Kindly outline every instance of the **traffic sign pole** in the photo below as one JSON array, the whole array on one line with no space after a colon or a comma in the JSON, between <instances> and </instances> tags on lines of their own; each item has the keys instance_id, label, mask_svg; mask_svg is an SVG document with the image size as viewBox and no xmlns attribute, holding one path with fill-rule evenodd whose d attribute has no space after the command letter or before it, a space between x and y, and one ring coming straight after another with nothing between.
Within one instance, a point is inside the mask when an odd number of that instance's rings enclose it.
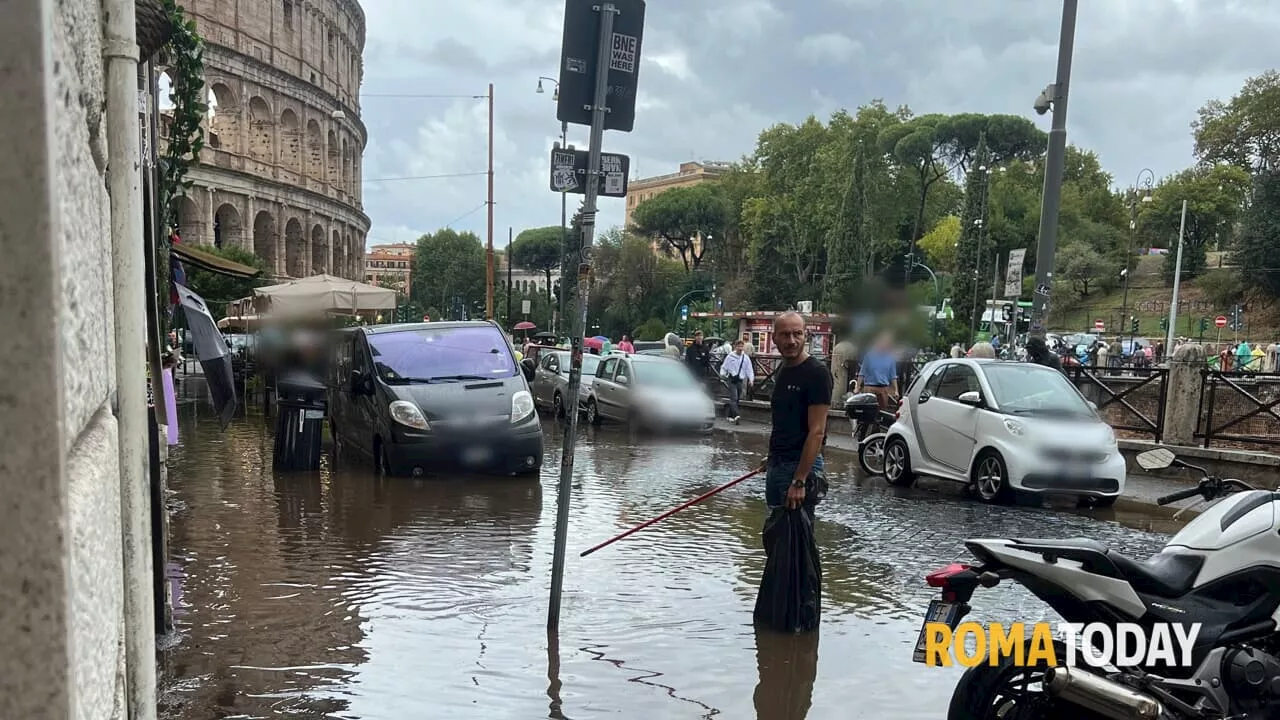
<instances>
[{"instance_id":1,"label":"traffic sign pole","mask_svg":"<svg viewBox=\"0 0 1280 720\"><path fill-rule=\"evenodd\" d=\"M593 7L598 17L598 36L595 54L594 92L592 97L589 154L582 219L581 255L578 259L577 279L578 283L577 306L571 322L571 365L565 405L568 409L563 438L557 504L550 597L547 625L549 634L558 632L566 552L570 495L573 473L581 382L583 343L587 322L589 279L591 271L591 249L594 236L601 165L601 148L607 113L606 103L610 72L615 66L624 73L629 66L633 78L639 66L638 36L624 36L622 52L615 60L613 51L615 13L620 12L614 3L605 1ZM566 40L571 36L569 30L576 19L573 11L577 3L566 3ZM564 73L572 58L566 41L561 71L563 100ZM614 110L623 111L626 101L616 101ZM643 2L639 6L639 27L643 22ZM561 117L566 123L574 119Z\"/></svg>"}]
</instances>

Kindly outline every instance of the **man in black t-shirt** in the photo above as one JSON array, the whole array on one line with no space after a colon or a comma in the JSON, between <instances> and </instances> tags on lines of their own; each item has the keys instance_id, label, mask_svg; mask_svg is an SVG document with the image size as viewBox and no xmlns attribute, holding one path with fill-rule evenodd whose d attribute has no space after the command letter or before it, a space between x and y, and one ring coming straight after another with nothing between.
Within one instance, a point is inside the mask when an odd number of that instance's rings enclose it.
<instances>
[{"instance_id":1,"label":"man in black t-shirt","mask_svg":"<svg viewBox=\"0 0 1280 720\"><path fill-rule=\"evenodd\" d=\"M772 426L766 470L766 501L771 509L785 505L789 508L804 506L812 517L814 505L827 493L822 450L825 441L827 416L832 396L832 376L823 364L808 354L804 319L799 313L789 312L776 317L773 326L773 342L783 359L783 364L774 377L775 387L771 400Z\"/></svg>"}]
</instances>

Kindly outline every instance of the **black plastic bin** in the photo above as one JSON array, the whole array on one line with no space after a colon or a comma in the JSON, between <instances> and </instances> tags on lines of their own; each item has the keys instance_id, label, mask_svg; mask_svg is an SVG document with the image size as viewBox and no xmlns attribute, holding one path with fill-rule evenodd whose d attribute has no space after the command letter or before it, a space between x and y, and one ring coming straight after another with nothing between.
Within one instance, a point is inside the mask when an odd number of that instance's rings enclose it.
<instances>
[{"instance_id":1,"label":"black plastic bin","mask_svg":"<svg viewBox=\"0 0 1280 720\"><path fill-rule=\"evenodd\" d=\"M324 418L326 413L325 385L309 375L296 373L280 376L276 383L278 413L274 446L273 467L279 471L313 471L319 469L320 461Z\"/></svg>"}]
</instances>

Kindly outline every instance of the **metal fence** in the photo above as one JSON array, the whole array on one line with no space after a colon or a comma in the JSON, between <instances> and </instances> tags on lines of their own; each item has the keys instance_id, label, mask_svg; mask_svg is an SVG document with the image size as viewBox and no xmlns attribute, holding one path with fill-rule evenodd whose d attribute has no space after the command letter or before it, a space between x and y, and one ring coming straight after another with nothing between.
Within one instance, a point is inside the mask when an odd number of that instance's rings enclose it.
<instances>
[{"instance_id":1,"label":"metal fence","mask_svg":"<svg viewBox=\"0 0 1280 720\"><path fill-rule=\"evenodd\" d=\"M1065 368L1066 374L1086 398L1096 405L1099 415L1116 430L1133 435L1147 437L1157 442L1163 438L1168 377L1168 370L1164 368L1125 369L1110 367L1073 365Z\"/></svg>"},{"instance_id":2,"label":"metal fence","mask_svg":"<svg viewBox=\"0 0 1280 720\"><path fill-rule=\"evenodd\" d=\"M1223 372L1215 369L1201 371L1201 388L1197 420L1196 438L1201 440L1205 449L1215 444L1220 447L1280 447L1280 412L1276 411L1280 403L1280 373Z\"/></svg>"}]
</instances>

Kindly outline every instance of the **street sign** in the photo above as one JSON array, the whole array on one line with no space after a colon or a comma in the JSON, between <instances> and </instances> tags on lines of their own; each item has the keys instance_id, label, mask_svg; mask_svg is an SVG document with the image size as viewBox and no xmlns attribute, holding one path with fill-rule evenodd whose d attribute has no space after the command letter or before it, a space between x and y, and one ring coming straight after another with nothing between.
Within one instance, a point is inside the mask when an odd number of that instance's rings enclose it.
<instances>
[{"instance_id":1,"label":"street sign","mask_svg":"<svg viewBox=\"0 0 1280 720\"><path fill-rule=\"evenodd\" d=\"M633 129L646 0L566 0L559 79L559 98L557 106L557 120L590 127L596 82L597 50L609 53L606 104L608 111L605 116L604 129L629 132ZM607 4L616 8L610 40L606 48L598 48L600 33L600 12L595 8L602 8Z\"/></svg>"},{"instance_id":2,"label":"street sign","mask_svg":"<svg viewBox=\"0 0 1280 720\"><path fill-rule=\"evenodd\" d=\"M1215 319L1215 326L1219 328L1224 328L1227 324L1227 317L1219 315Z\"/></svg>"},{"instance_id":3,"label":"street sign","mask_svg":"<svg viewBox=\"0 0 1280 720\"><path fill-rule=\"evenodd\" d=\"M1004 304L1001 310L1002 316L1002 322L1006 324L1013 322L1014 308L1011 304Z\"/></svg>"},{"instance_id":4,"label":"street sign","mask_svg":"<svg viewBox=\"0 0 1280 720\"><path fill-rule=\"evenodd\" d=\"M1019 298L1022 293L1022 277L1025 249L1019 249L1010 251L1006 272L1004 293L1006 298Z\"/></svg>"},{"instance_id":5,"label":"street sign","mask_svg":"<svg viewBox=\"0 0 1280 720\"><path fill-rule=\"evenodd\" d=\"M529 315L531 311L531 300L522 300L522 314Z\"/></svg>"},{"instance_id":6,"label":"street sign","mask_svg":"<svg viewBox=\"0 0 1280 720\"><path fill-rule=\"evenodd\" d=\"M553 148L551 156L550 189L554 192L563 192L585 195L589 155L587 150ZM624 154L602 153L598 195L610 197L627 197L630 158Z\"/></svg>"},{"instance_id":7,"label":"street sign","mask_svg":"<svg viewBox=\"0 0 1280 720\"><path fill-rule=\"evenodd\" d=\"M1096 319L1094 325L1094 329L1100 331L1105 331L1105 322L1101 319Z\"/></svg>"}]
</instances>

